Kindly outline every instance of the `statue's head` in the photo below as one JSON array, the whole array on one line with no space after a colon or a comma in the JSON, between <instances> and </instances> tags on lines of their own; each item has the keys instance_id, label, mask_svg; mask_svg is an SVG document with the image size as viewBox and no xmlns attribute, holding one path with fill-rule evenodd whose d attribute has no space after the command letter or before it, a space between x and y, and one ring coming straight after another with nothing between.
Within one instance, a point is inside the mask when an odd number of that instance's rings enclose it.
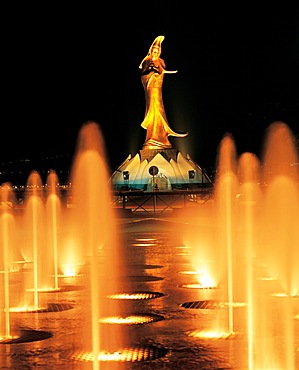
<instances>
[{"instance_id":1,"label":"statue's head","mask_svg":"<svg viewBox=\"0 0 299 370\"><path fill-rule=\"evenodd\" d=\"M142 68L142 64L145 59L149 57L151 57L155 60L159 58L161 54L161 45L165 37L163 36L159 36L157 37L156 37L151 46L149 49L147 56L143 59L139 66L140 70Z\"/></svg>"}]
</instances>

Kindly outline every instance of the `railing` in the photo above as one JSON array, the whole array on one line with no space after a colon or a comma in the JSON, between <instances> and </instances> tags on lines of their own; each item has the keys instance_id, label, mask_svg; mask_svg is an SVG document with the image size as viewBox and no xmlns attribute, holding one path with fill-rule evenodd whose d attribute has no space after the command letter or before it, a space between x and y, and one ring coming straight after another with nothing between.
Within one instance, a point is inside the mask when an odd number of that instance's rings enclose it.
<instances>
[{"instance_id":1,"label":"railing","mask_svg":"<svg viewBox=\"0 0 299 370\"><path fill-rule=\"evenodd\" d=\"M117 208L121 208L125 210L129 210L133 213L140 212L148 212L159 213L185 207L191 203L201 205L212 199L213 189L209 188L201 188L203 189L189 190L183 190L163 191L159 190L155 191L147 191L131 190L114 192L113 206Z\"/></svg>"}]
</instances>

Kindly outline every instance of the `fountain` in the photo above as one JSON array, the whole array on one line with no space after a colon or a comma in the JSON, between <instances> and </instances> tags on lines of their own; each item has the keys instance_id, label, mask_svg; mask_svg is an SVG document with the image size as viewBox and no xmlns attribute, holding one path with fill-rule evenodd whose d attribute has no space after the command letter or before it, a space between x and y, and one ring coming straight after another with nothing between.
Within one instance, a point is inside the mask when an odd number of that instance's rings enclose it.
<instances>
[{"instance_id":1,"label":"fountain","mask_svg":"<svg viewBox=\"0 0 299 370\"><path fill-rule=\"evenodd\" d=\"M167 351L153 346L134 346L134 333L127 334L127 325L155 322L162 319L162 316L142 313L132 314L129 300L150 299L164 295L157 292L127 291L128 282L126 276L121 235L116 222L116 213L112 206L112 195L109 190L108 171L103 139L99 125L94 122L87 122L80 130L70 178L71 186L67 196L72 199L72 207L68 209L68 201L62 199L59 189L59 181L55 171L50 169L45 187L38 172L32 170L27 181L22 210L15 212L16 202L11 184L1 184L1 253L3 260L1 267L1 321L0 344L11 345L18 343L28 343L53 338L53 332L49 327L41 327L42 315L74 309L73 300L62 300L60 296L68 297L74 291L84 292L81 298L84 302L84 314L80 328L76 334L79 338L69 351L72 352L65 361L79 363L85 368L102 369L106 365L110 368L120 362L140 361L165 355ZM16 324L16 317L21 314L23 316L37 314L35 324ZM49 297L54 295L56 303ZM8 351L15 351L11 346Z\"/></svg>"},{"instance_id":2,"label":"fountain","mask_svg":"<svg viewBox=\"0 0 299 370\"><path fill-rule=\"evenodd\" d=\"M298 188L298 154L293 136L287 125L281 122L276 122L269 127L267 134L263 162L265 191L261 211L262 229L260 227L258 244L260 248L256 247L256 256L258 263L263 265L267 277L276 282L276 290L269 296L262 294L256 295L259 290L255 290L254 298L259 310L259 318L255 327L258 334L257 325L268 333L268 340L255 343L263 349L263 353L269 353L273 357L267 358L267 367L272 364L273 368L283 368L295 370L294 350L295 346L294 329L294 310L298 305L299 274L296 265L299 258L299 250L297 246L298 236L299 197ZM281 305L279 314L283 320L281 327L281 342L277 343L275 337L277 330L277 322L275 317L270 317L271 307L274 303ZM265 368L265 360L259 351L257 357L257 363ZM279 347L284 347L283 358L278 358L277 351ZM261 326L260 317L264 318ZM276 303L273 299L280 301Z\"/></svg>"},{"instance_id":3,"label":"fountain","mask_svg":"<svg viewBox=\"0 0 299 370\"><path fill-rule=\"evenodd\" d=\"M9 279L9 271L13 271L13 262L16 258L13 239L15 234L15 222L14 217L11 211L11 204L13 204L14 196L10 184L3 184L0 192L1 210L0 221L1 239L0 258L1 262L0 273L1 279L0 288L0 307L1 311L0 322L0 340L3 338L11 338L10 319L10 302Z\"/></svg>"},{"instance_id":4,"label":"fountain","mask_svg":"<svg viewBox=\"0 0 299 370\"><path fill-rule=\"evenodd\" d=\"M202 258L200 265L209 265L209 273L212 280L217 281L217 299L213 306L219 308L213 326L208 330L191 333L198 337L230 339L237 341L241 338L247 338L247 351L242 360L248 369L282 369L295 370L295 316L298 309L298 297L299 275L296 265L299 260L298 237L299 194L298 185L298 156L293 136L287 125L282 122L273 122L267 131L262 162L253 153L244 153L238 158L233 137L227 133L220 143L218 157L214 199L215 204L213 216L214 222L217 226L217 237L206 239L204 245L201 234L199 248L194 245L197 236L185 237ZM213 264L204 260L209 249L213 249Z\"/></svg>"},{"instance_id":5,"label":"fountain","mask_svg":"<svg viewBox=\"0 0 299 370\"><path fill-rule=\"evenodd\" d=\"M61 221L61 198L58 189L59 180L57 175L55 171L51 170L48 175L47 180L47 190L48 192L46 196L46 216L47 224L46 229L48 230L47 239L49 243L49 250L52 251L53 268L54 284L53 289L57 290L59 289L58 276L58 246L59 244L58 235L60 235Z\"/></svg>"},{"instance_id":6,"label":"fountain","mask_svg":"<svg viewBox=\"0 0 299 370\"><path fill-rule=\"evenodd\" d=\"M83 249L89 265L89 284L91 308L90 319L90 326L86 326L85 338L88 343L88 338L92 339L91 347L92 347L94 369L99 369L99 363L102 357L109 357L118 356L123 345L124 337L123 326L114 327L109 325L104 328L99 324L99 319L107 315L117 317L121 315L120 300L111 300L104 298L114 293L119 285L120 278L124 275L122 262L122 249L114 217L112 205L112 198L108 186L108 175L104 142L97 124L93 122L89 122L82 127L79 135L77 149L73 166L71 179L73 191L72 195L76 205L72 217L71 224L76 225L76 238L79 243L79 248Z\"/></svg>"}]
</instances>

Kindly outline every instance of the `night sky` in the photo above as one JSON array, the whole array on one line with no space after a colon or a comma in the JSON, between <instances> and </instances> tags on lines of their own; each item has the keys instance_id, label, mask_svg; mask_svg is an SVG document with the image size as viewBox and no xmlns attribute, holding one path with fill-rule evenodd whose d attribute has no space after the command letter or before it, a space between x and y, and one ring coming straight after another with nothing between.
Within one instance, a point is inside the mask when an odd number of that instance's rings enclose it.
<instances>
[{"instance_id":1,"label":"night sky","mask_svg":"<svg viewBox=\"0 0 299 370\"><path fill-rule=\"evenodd\" d=\"M140 77L139 64L146 55L153 40L159 35L165 35L161 55L168 70L178 70L177 74L164 76L163 96L166 113L171 128L178 132L190 132L186 138L169 138L173 146L188 155L208 172L212 172L220 139L228 132L234 137L239 155L246 150L260 155L265 130L271 122L281 120L288 124L295 135L299 135L299 11L295 1L276 4L270 1L267 10L251 2L243 2L233 6L225 3L186 1L163 1L155 3L125 2L89 6L80 4L65 6L34 6L23 3L1 14L7 26L2 35L2 103L0 163L28 158L38 159L59 156L71 161L80 127L89 120L96 121L102 129L107 149L107 164L113 172L130 154L134 155L141 149L147 132L140 126L145 112L145 99Z\"/></svg>"}]
</instances>

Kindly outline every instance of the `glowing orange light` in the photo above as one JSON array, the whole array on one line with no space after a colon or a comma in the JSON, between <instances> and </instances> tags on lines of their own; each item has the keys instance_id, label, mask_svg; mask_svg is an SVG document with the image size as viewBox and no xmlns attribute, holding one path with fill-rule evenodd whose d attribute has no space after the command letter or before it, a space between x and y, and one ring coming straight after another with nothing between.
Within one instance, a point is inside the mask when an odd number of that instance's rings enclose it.
<instances>
[{"instance_id":1,"label":"glowing orange light","mask_svg":"<svg viewBox=\"0 0 299 370\"><path fill-rule=\"evenodd\" d=\"M118 317L120 316L114 317L107 317L99 319L100 324L101 323L114 324L140 324L152 322L154 321L154 317L152 317L148 315L128 315L130 316L122 317Z\"/></svg>"},{"instance_id":2,"label":"glowing orange light","mask_svg":"<svg viewBox=\"0 0 299 370\"><path fill-rule=\"evenodd\" d=\"M108 298L113 299L118 299L131 300L135 300L150 299L156 297L157 295L156 293L140 292L136 293L123 293L108 295Z\"/></svg>"},{"instance_id":3,"label":"glowing orange light","mask_svg":"<svg viewBox=\"0 0 299 370\"><path fill-rule=\"evenodd\" d=\"M189 336L197 338L208 339L224 339L233 338L235 335L235 333L231 333L222 331L206 331L202 330L200 331L196 330L190 333L189 332Z\"/></svg>"},{"instance_id":4,"label":"glowing orange light","mask_svg":"<svg viewBox=\"0 0 299 370\"><path fill-rule=\"evenodd\" d=\"M28 306L29 307L23 306L21 307L11 307L9 310L9 312L16 313L21 313L43 311L47 309L46 307L37 307L39 308Z\"/></svg>"}]
</instances>

